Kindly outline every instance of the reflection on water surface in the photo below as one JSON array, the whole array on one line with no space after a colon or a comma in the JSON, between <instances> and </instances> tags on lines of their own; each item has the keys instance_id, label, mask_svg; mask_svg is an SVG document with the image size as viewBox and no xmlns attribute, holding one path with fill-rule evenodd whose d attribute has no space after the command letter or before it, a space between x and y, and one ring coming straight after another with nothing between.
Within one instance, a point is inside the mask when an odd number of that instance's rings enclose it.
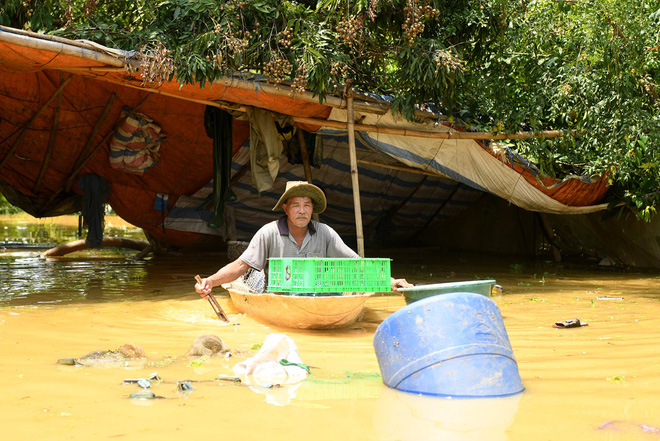
<instances>
[{"instance_id":1,"label":"reflection on water surface","mask_svg":"<svg viewBox=\"0 0 660 441\"><path fill-rule=\"evenodd\" d=\"M418 284L491 277L504 287L504 293L493 298L502 312L526 391L508 399L446 400L403 394L383 387L371 341L378 324L406 304L399 295L370 297L363 320L347 329L331 331L303 331L267 326L237 312L221 289L215 294L232 322L221 324L208 304L193 291L194 274L208 275L226 262L226 255L166 256L134 261L134 250L81 251L58 259L41 260L38 249L0 248L0 376L3 386L2 413L3 439L162 439L218 436L228 439L407 440L515 440L575 438L582 440L658 439L660 424L660 338L657 331L660 312L660 279L657 273L569 267L545 262L525 262L514 258L459 256L441 257L436 250L402 250L371 253L375 257L393 257L393 273ZM283 332L295 341L303 362L313 367L309 379L294 388L253 388L218 379L218 375L233 375L233 365L254 355L267 334ZM128 342L143 348L148 358L137 364L92 367L57 365L58 358L79 357L96 350L114 350ZM216 334L231 347L233 357L192 358L184 356L194 339L201 334ZM125 379L147 378L156 372L161 379L149 388L164 399L139 401L127 398L140 389L135 383L124 384ZM576 317L590 324L585 328L557 330L551 324ZM68 226L60 243L77 239L77 222ZM10 230L0 241L17 240L22 230ZM193 390L179 391L180 382L189 380Z\"/></svg>"}]
</instances>

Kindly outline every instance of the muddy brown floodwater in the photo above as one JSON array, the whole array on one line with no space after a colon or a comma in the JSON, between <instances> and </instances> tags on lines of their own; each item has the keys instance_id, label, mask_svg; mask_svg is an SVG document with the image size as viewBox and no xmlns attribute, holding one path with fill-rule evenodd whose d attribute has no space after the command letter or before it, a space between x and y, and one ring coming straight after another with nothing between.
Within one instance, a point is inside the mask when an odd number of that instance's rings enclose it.
<instances>
[{"instance_id":1,"label":"muddy brown floodwater","mask_svg":"<svg viewBox=\"0 0 660 441\"><path fill-rule=\"evenodd\" d=\"M226 261L226 255L158 257L142 261L130 259L136 251L83 251L53 260L42 260L37 250L0 247L0 424L3 440L173 439L284 440L570 440L660 440L660 278L657 272L626 272L614 269L523 261L508 257L479 258L470 256L439 257L435 250L402 250L383 252L374 257L392 257L393 273L417 284L493 277L505 290L493 298L501 310L526 391L513 397L468 400L421 397L392 391L383 385L372 341L377 325L406 304L399 295L372 297L367 302L364 320L342 331L300 331L265 325L237 312L222 289L214 292L231 321L225 325L216 317L211 307L193 291L194 274L207 275ZM219 375L233 375L233 365L254 355L267 334L284 333L294 340L304 363L313 366L310 377L296 387L252 388L217 379ZM126 343L138 344L147 354L146 362L90 367L57 364L58 359L80 357L94 350L114 350ZM234 353L232 357L191 358L184 356L195 338L203 334L215 334L225 341ZM0 228L8 232L0 240L14 241L44 227L44 220L36 224L3 216ZM136 400L128 397L140 389L135 383L124 384L125 379L147 378L156 372L162 381L152 381L151 390L164 399ZM575 317L590 325L572 329L553 329L552 323ZM135 230L120 224L112 234L139 238ZM36 236L47 243L57 228L52 225ZM179 391L178 384L187 380L194 390Z\"/></svg>"}]
</instances>

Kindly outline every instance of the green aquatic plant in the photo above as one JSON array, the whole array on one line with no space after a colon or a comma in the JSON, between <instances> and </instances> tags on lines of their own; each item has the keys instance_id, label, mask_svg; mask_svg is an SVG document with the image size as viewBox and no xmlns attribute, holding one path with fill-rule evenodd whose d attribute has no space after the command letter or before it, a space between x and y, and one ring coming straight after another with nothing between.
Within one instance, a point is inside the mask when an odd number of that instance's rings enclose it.
<instances>
[{"instance_id":1,"label":"green aquatic plant","mask_svg":"<svg viewBox=\"0 0 660 441\"><path fill-rule=\"evenodd\" d=\"M614 375L616 376L609 377L606 379L608 382L619 383L625 381L625 376L618 375Z\"/></svg>"},{"instance_id":2,"label":"green aquatic plant","mask_svg":"<svg viewBox=\"0 0 660 441\"><path fill-rule=\"evenodd\" d=\"M525 267L525 265L523 264L510 264L509 267L514 273L522 273Z\"/></svg>"},{"instance_id":3,"label":"green aquatic plant","mask_svg":"<svg viewBox=\"0 0 660 441\"><path fill-rule=\"evenodd\" d=\"M191 360L188 364L188 367L193 367L193 368L197 367L201 367L209 358L206 354L196 359Z\"/></svg>"}]
</instances>

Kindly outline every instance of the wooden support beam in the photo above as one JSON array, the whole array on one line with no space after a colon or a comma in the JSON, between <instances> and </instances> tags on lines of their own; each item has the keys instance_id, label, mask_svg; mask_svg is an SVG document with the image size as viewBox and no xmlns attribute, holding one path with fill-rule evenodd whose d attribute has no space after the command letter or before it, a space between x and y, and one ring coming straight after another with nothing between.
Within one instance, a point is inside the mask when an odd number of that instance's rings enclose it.
<instances>
[{"instance_id":1,"label":"wooden support beam","mask_svg":"<svg viewBox=\"0 0 660 441\"><path fill-rule=\"evenodd\" d=\"M350 162L350 169L353 192L354 208L355 213L356 231L358 254L363 258L365 257L364 240L359 187L359 178L357 164L357 159L354 128L353 91L349 83L347 93L347 121L346 125L348 132L348 138Z\"/></svg>"},{"instance_id":2,"label":"wooden support beam","mask_svg":"<svg viewBox=\"0 0 660 441\"><path fill-rule=\"evenodd\" d=\"M435 173L409 167L401 165L394 164L381 162L370 161L359 159L357 159L358 164L362 164L384 168L392 170L398 170L410 173L426 175L429 176L450 178L440 173Z\"/></svg>"},{"instance_id":3,"label":"wooden support beam","mask_svg":"<svg viewBox=\"0 0 660 441\"><path fill-rule=\"evenodd\" d=\"M558 263L562 262L561 254L561 250L555 241L556 237L550 221L548 216L544 213L538 213L540 221L546 237L551 247L553 253L554 261Z\"/></svg>"},{"instance_id":4,"label":"wooden support beam","mask_svg":"<svg viewBox=\"0 0 660 441\"><path fill-rule=\"evenodd\" d=\"M298 128L296 131L298 136L299 146L301 157L303 163L305 174L306 179L308 183L312 183L312 177L310 164L309 157L302 129Z\"/></svg>"},{"instance_id":5,"label":"wooden support beam","mask_svg":"<svg viewBox=\"0 0 660 441\"><path fill-rule=\"evenodd\" d=\"M552 131L530 132L505 133L477 132L440 132L431 130L427 131L387 127L364 124L354 124L354 130L385 134L437 139L483 140L529 139L536 138L550 138L563 136L564 132L557 130ZM306 124L347 130L347 123L339 121L335 121L303 117L293 117L294 122L301 124Z\"/></svg>"}]
</instances>

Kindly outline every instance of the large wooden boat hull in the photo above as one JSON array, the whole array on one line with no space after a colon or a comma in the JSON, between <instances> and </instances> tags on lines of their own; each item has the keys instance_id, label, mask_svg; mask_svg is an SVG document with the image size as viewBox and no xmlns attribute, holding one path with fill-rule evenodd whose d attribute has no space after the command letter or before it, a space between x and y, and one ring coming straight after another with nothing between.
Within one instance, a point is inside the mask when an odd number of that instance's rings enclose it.
<instances>
[{"instance_id":1,"label":"large wooden boat hull","mask_svg":"<svg viewBox=\"0 0 660 441\"><path fill-rule=\"evenodd\" d=\"M370 294L343 296L311 297L273 294L269 293L253 294L231 288L227 288L231 299L236 309L260 321L279 326L300 329L334 329L346 327L352 325L362 317L365 303Z\"/></svg>"}]
</instances>

